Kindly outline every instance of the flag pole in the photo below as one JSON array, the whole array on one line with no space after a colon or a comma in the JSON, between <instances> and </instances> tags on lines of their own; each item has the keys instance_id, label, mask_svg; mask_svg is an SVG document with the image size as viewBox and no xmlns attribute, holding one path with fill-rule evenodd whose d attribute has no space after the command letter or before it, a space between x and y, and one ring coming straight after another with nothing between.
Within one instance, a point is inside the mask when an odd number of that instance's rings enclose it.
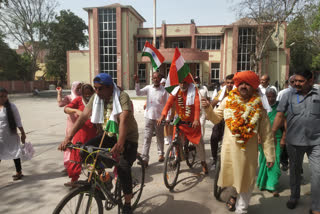
<instances>
[{"instance_id":1,"label":"flag pole","mask_svg":"<svg viewBox=\"0 0 320 214\"><path fill-rule=\"evenodd\" d=\"M156 0L154 0L153 3L153 14L154 12L153 21L153 47L157 48L156 47ZM152 73L157 71L156 70L155 68L154 70L153 66L151 71L150 78L150 85L152 81Z\"/></svg>"},{"instance_id":2,"label":"flag pole","mask_svg":"<svg viewBox=\"0 0 320 214\"><path fill-rule=\"evenodd\" d=\"M192 75L191 76L191 72L189 72L189 74L191 78L193 83L199 92L199 89ZM199 94L200 98L200 103L202 98L202 97L200 93Z\"/></svg>"},{"instance_id":3,"label":"flag pole","mask_svg":"<svg viewBox=\"0 0 320 214\"><path fill-rule=\"evenodd\" d=\"M91 181L92 175L95 169L96 162L98 157L99 153L100 150L98 150L96 154L96 155L93 165L92 171L91 171L88 179L88 183ZM99 145L99 148L101 148L102 144L106 134L106 131L104 131L104 132Z\"/></svg>"}]
</instances>

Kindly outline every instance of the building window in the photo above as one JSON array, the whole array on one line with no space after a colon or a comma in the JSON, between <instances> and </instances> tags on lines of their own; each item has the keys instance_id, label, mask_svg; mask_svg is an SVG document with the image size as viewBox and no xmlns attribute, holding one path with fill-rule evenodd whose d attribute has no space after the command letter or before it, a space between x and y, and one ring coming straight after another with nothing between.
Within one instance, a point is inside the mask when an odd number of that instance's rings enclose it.
<instances>
[{"instance_id":1,"label":"building window","mask_svg":"<svg viewBox=\"0 0 320 214\"><path fill-rule=\"evenodd\" d=\"M98 10L99 18L99 46L100 50L99 54L100 58L100 73L108 73L113 79L116 84L117 80L117 48L116 43L117 45L116 36L116 8L101 8Z\"/></svg>"},{"instance_id":2,"label":"building window","mask_svg":"<svg viewBox=\"0 0 320 214\"><path fill-rule=\"evenodd\" d=\"M151 44L153 44L153 38L138 38L137 41L137 45L138 51L142 51L144 47L146 41L147 41ZM160 41L158 36L156 39L156 49L159 49L160 47Z\"/></svg>"},{"instance_id":3,"label":"building window","mask_svg":"<svg viewBox=\"0 0 320 214\"><path fill-rule=\"evenodd\" d=\"M171 48L177 48L175 47L180 48L185 48L186 46L186 45L185 41L172 41L171 44Z\"/></svg>"},{"instance_id":4,"label":"building window","mask_svg":"<svg viewBox=\"0 0 320 214\"><path fill-rule=\"evenodd\" d=\"M197 36L196 39L197 45L197 49L204 50L220 50L221 42L221 36Z\"/></svg>"},{"instance_id":5,"label":"building window","mask_svg":"<svg viewBox=\"0 0 320 214\"><path fill-rule=\"evenodd\" d=\"M196 65L196 76L200 77L200 65L198 62Z\"/></svg>"},{"instance_id":6,"label":"building window","mask_svg":"<svg viewBox=\"0 0 320 214\"><path fill-rule=\"evenodd\" d=\"M210 82L212 83L219 82L220 74L220 63L211 63L211 80Z\"/></svg>"},{"instance_id":7,"label":"building window","mask_svg":"<svg viewBox=\"0 0 320 214\"><path fill-rule=\"evenodd\" d=\"M138 74L139 82L142 83L146 83L146 64L138 64Z\"/></svg>"},{"instance_id":8,"label":"building window","mask_svg":"<svg viewBox=\"0 0 320 214\"><path fill-rule=\"evenodd\" d=\"M237 70L238 72L246 70L251 70L250 62L251 56L255 52L256 44L256 33L255 29L251 28L239 28L238 45L238 51L237 66Z\"/></svg>"}]
</instances>

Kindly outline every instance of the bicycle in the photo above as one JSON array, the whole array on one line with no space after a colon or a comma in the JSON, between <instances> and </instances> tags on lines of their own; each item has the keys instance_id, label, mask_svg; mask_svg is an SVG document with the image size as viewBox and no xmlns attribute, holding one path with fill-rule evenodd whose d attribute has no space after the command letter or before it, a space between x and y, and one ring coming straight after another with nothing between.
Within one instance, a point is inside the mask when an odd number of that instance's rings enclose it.
<instances>
[{"instance_id":1,"label":"bicycle","mask_svg":"<svg viewBox=\"0 0 320 214\"><path fill-rule=\"evenodd\" d=\"M92 174L90 182L87 180L75 182L79 187L72 190L59 202L52 214L65 213L96 213L103 214L103 206L102 201L105 200L105 209L110 210L118 205L118 213L120 213L124 204L124 197L121 188L119 177L112 178L112 176L106 181L102 181L101 176L105 175L116 174L116 170L119 165L118 161L114 158L110 152L111 148L102 148L91 146L81 146L80 148L78 144L68 146L68 148L81 150L89 154L84 162L85 166L89 165L88 169L90 172L92 165L87 163L89 163L88 158L95 158L95 154L99 151L95 169ZM134 163L131 169L133 190L132 207L133 211L136 208L140 199L144 185L145 169L143 165L138 165L137 160L142 162L142 158L137 153L137 159ZM105 171L106 169L113 169L112 174Z\"/></svg>"},{"instance_id":2,"label":"bicycle","mask_svg":"<svg viewBox=\"0 0 320 214\"><path fill-rule=\"evenodd\" d=\"M164 167L164 171L163 173L165 186L170 190L173 190L177 182L178 177L180 169L180 162L185 158L187 164L189 168L192 168L195 162L196 153L196 149L194 145L187 140L186 139L183 144L180 139L179 137L180 131L179 126L183 124L190 126L192 125L192 123L183 121L180 120L175 126L176 126L175 137L171 144L168 148L165 155Z\"/></svg>"}]
</instances>

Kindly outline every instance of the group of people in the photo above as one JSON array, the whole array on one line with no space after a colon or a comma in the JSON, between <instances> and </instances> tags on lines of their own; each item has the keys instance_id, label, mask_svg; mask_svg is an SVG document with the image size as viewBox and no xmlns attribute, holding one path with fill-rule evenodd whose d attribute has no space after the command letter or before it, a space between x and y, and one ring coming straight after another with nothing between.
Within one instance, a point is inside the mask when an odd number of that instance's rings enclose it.
<instances>
[{"instance_id":1,"label":"group of people","mask_svg":"<svg viewBox=\"0 0 320 214\"><path fill-rule=\"evenodd\" d=\"M174 133L168 133L162 124L175 116L182 120L191 123L192 127L183 124L180 128L185 138L196 146L203 172L207 175L208 169L203 140L206 120L210 120L214 124L210 141L213 161L212 168L216 166L218 141L222 141L221 156L221 168L218 183L221 187L234 187L237 192L237 197L231 197L227 204L228 209L237 213L247 213L252 192L255 184L261 190L268 190L276 197L280 196L277 188L281 173L280 163L284 166L288 166L288 160L283 157L285 153L289 160L291 195L286 207L293 210L299 202L300 194L301 172L304 154L308 155L311 173L311 194L312 202L310 213L316 214L320 213L320 104L320 89L314 85L312 72L306 70L291 76L288 81L289 87L278 93L276 88L269 84L270 79L268 75L259 76L252 71L244 71L227 76L223 87L210 100L207 88L201 85L200 78L188 76L183 80L169 94L161 83L165 82L157 72L153 73L152 78L153 84L140 89L139 78L134 75L136 94L140 96L147 96L147 100L144 115L145 121L144 141L141 154L143 160L142 164L148 167L150 158L149 153L152 137L156 133L159 162L164 162L164 131L171 140ZM81 157L77 150L67 150L67 144L81 142L90 145L98 146L103 137L102 147L112 148L111 152L119 157L118 173L124 194L125 202L123 213L132 213L131 207L132 189L131 167L136 158L138 147L138 124L134 117L133 106L130 96L114 83L111 76L105 73L100 73L93 79L93 86L79 82L73 82L70 96L62 97L62 88L57 88L57 99L59 107L64 107L64 111L68 116L65 140L59 145L59 149L64 151L64 160L66 169L71 180L66 186L74 187L80 175L81 169ZM17 180L23 177L19 155L20 141L24 144L26 137L17 107L8 100L8 93L4 88L0 88L0 160L13 159L16 167L16 173L12 179ZM110 120L118 125L112 132L108 129ZM20 129L21 137L16 132Z\"/></svg>"},{"instance_id":2,"label":"group of people","mask_svg":"<svg viewBox=\"0 0 320 214\"><path fill-rule=\"evenodd\" d=\"M224 130L220 130L220 134L223 133L223 140L221 152L221 169L218 182L218 186L225 187L233 186L237 192L237 197L230 197L226 208L237 213L247 213L252 191L255 184L262 190L269 190L275 197L279 196L277 188L281 172L279 163L288 164L286 160L281 160L282 154L286 152L289 158L290 174L290 185L291 195L286 205L288 209L293 209L297 206L300 196L301 172L304 154L308 155L311 174L311 192L312 204L309 213L320 214L320 172L319 168L320 160L320 131L319 127L320 115L320 88L314 85L313 73L308 70L296 72L294 76L290 77L288 82L290 86L277 94L277 89L269 84L270 77L264 74L260 80L257 74L251 71L244 71L236 73L232 79L235 88L228 92L223 100L214 99L211 104L207 99L202 99L202 105L205 109L208 119L218 126L224 120ZM218 108L213 109L217 102L221 102ZM259 169L258 176L255 175L259 162Z\"/></svg>"}]
</instances>

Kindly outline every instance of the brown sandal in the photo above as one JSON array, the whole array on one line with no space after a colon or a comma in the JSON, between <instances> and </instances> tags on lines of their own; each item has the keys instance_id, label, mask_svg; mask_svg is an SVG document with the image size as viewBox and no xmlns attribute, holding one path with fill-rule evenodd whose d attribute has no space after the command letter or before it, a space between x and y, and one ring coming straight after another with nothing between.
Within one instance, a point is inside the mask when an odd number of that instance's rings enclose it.
<instances>
[{"instance_id":1,"label":"brown sandal","mask_svg":"<svg viewBox=\"0 0 320 214\"><path fill-rule=\"evenodd\" d=\"M234 212L235 210L236 201L236 197L230 196L230 197L226 203L226 207L229 211Z\"/></svg>"},{"instance_id":2,"label":"brown sandal","mask_svg":"<svg viewBox=\"0 0 320 214\"><path fill-rule=\"evenodd\" d=\"M14 181L22 179L23 175L24 176L22 173L19 173L17 174L12 176Z\"/></svg>"}]
</instances>

